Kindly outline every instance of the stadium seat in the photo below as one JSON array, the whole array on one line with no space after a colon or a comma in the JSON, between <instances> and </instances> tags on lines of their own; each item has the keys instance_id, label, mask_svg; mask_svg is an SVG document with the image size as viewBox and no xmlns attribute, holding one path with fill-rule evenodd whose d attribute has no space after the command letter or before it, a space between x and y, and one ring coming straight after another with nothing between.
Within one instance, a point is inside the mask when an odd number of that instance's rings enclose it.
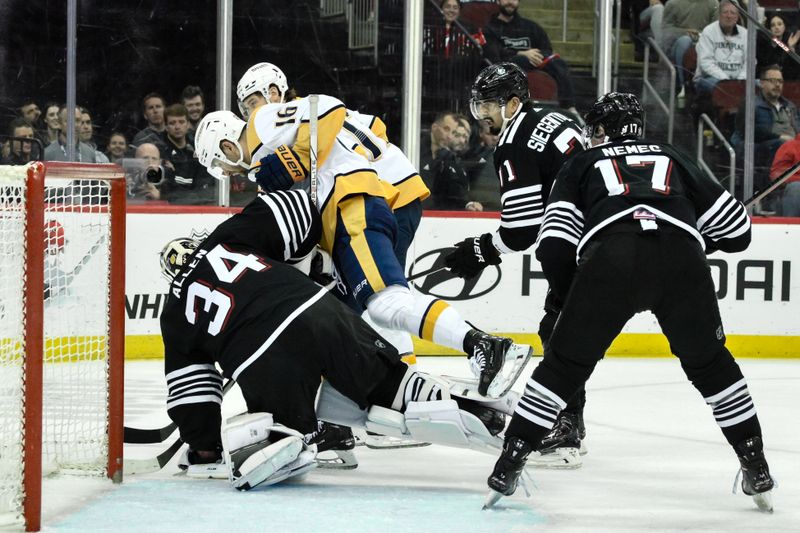
<instances>
[{"instance_id":1,"label":"stadium seat","mask_svg":"<svg viewBox=\"0 0 800 533\"><path fill-rule=\"evenodd\" d=\"M490 18L499 11L499 5L495 2L487 2L476 2L462 3L459 18L471 23L477 28L485 28Z\"/></svg>"},{"instance_id":2,"label":"stadium seat","mask_svg":"<svg viewBox=\"0 0 800 533\"><path fill-rule=\"evenodd\" d=\"M783 89L783 96L800 108L800 81L785 81Z\"/></svg>"},{"instance_id":3,"label":"stadium seat","mask_svg":"<svg viewBox=\"0 0 800 533\"><path fill-rule=\"evenodd\" d=\"M540 70L532 70L527 73L529 91L532 99L538 101L558 103L558 88L555 79L545 72Z\"/></svg>"},{"instance_id":4,"label":"stadium seat","mask_svg":"<svg viewBox=\"0 0 800 533\"><path fill-rule=\"evenodd\" d=\"M711 101L714 111L716 125L728 136L731 134L734 128L735 115L745 98L746 84L746 80L723 80L718 83L714 89L711 96Z\"/></svg>"}]
</instances>

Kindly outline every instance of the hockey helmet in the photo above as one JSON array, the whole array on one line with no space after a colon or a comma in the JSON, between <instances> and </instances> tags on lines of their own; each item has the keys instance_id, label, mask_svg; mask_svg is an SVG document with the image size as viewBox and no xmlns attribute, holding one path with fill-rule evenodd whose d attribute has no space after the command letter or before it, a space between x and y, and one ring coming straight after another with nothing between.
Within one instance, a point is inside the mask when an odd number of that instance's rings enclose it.
<instances>
[{"instance_id":1,"label":"hockey helmet","mask_svg":"<svg viewBox=\"0 0 800 533\"><path fill-rule=\"evenodd\" d=\"M162 274L171 282L182 267L186 264L193 253L200 245L201 241L187 237L171 240L162 250L160 256L160 261Z\"/></svg>"},{"instance_id":2,"label":"hockey helmet","mask_svg":"<svg viewBox=\"0 0 800 533\"><path fill-rule=\"evenodd\" d=\"M195 148L198 161L209 170L210 174L220 180L223 175L223 170L219 164L223 163L248 169L243 159L244 153L239 139L247 124L230 111L221 110L212 112L203 117L198 125L195 135ZM227 158L220 145L223 140L229 141L237 147L240 155L238 161L232 161Z\"/></svg>"},{"instance_id":3,"label":"hockey helmet","mask_svg":"<svg viewBox=\"0 0 800 533\"><path fill-rule=\"evenodd\" d=\"M510 118L505 117L504 107L515 95L523 105L530 99L527 77L520 67L510 62L504 62L491 65L483 69L478 75L472 85L470 103L470 112L477 121L485 118L485 113L482 109L485 104L496 104L501 110L503 120L502 131Z\"/></svg>"},{"instance_id":4,"label":"hockey helmet","mask_svg":"<svg viewBox=\"0 0 800 533\"><path fill-rule=\"evenodd\" d=\"M248 118L249 113L244 103L245 99L252 94L260 92L268 101L269 95L269 87L273 85L277 88L283 101L288 89L288 83L285 75L280 68L271 63L263 62L251 66L238 81L236 90L239 109L243 117Z\"/></svg>"},{"instance_id":5,"label":"hockey helmet","mask_svg":"<svg viewBox=\"0 0 800 533\"><path fill-rule=\"evenodd\" d=\"M585 146L590 147L589 141L594 135L600 125L605 133L605 141L626 138L640 138L643 132L644 112L639 100L634 94L615 92L611 92L597 99L584 117L585 123L583 134Z\"/></svg>"}]
</instances>

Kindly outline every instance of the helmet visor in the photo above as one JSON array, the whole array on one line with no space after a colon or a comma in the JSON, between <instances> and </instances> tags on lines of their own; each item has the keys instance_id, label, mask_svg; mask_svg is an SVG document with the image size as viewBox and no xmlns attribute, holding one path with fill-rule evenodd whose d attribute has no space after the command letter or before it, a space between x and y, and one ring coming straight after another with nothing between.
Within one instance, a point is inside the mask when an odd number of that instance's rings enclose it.
<instances>
[{"instance_id":1,"label":"helmet visor","mask_svg":"<svg viewBox=\"0 0 800 533\"><path fill-rule=\"evenodd\" d=\"M480 100L472 99L470 102L470 110L473 117L478 120L494 119L497 115L501 113L501 108L499 102L494 99Z\"/></svg>"}]
</instances>

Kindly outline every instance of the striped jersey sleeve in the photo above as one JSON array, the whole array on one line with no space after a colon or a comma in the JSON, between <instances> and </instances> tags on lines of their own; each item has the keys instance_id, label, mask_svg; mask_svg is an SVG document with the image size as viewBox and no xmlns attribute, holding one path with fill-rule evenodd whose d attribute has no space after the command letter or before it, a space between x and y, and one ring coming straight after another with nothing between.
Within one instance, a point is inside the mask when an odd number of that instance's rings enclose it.
<instances>
[{"instance_id":1,"label":"striped jersey sleeve","mask_svg":"<svg viewBox=\"0 0 800 533\"><path fill-rule=\"evenodd\" d=\"M552 201L546 208L540 232L537 241L537 247L540 242L547 238L557 238L565 240L577 247L584 230L584 217L582 212L574 203L567 201Z\"/></svg>"},{"instance_id":2,"label":"striped jersey sleeve","mask_svg":"<svg viewBox=\"0 0 800 533\"><path fill-rule=\"evenodd\" d=\"M168 410L187 404L210 403L221 405L222 401L222 377L213 364L193 364L171 371L166 374L168 390L167 406Z\"/></svg>"},{"instance_id":3,"label":"striped jersey sleeve","mask_svg":"<svg viewBox=\"0 0 800 533\"><path fill-rule=\"evenodd\" d=\"M724 239L734 239L743 235L750 231L750 219L743 205L726 191L723 191L710 208L700 215L697 221L697 228L701 234L715 242Z\"/></svg>"},{"instance_id":4,"label":"striped jersey sleeve","mask_svg":"<svg viewBox=\"0 0 800 533\"><path fill-rule=\"evenodd\" d=\"M292 190L260 195L260 199L273 214L283 246L282 258L275 257L291 263L301 259L306 254L299 254L305 243L312 238L312 231L315 209L312 205L308 194L300 190Z\"/></svg>"}]
</instances>

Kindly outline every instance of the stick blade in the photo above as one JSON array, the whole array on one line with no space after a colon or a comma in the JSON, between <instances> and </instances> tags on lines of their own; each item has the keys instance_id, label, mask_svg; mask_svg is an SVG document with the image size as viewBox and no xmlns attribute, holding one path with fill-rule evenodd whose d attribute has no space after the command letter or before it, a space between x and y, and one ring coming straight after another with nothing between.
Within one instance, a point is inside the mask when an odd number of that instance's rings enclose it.
<instances>
[{"instance_id":1,"label":"stick blade","mask_svg":"<svg viewBox=\"0 0 800 533\"><path fill-rule=\"evenodd\" d=\"M493 508L493 507L503 496L502 494L494 490L490 490L490 491L485 500L482 510L488 510Z\"/></svg>"}]
</instances>

